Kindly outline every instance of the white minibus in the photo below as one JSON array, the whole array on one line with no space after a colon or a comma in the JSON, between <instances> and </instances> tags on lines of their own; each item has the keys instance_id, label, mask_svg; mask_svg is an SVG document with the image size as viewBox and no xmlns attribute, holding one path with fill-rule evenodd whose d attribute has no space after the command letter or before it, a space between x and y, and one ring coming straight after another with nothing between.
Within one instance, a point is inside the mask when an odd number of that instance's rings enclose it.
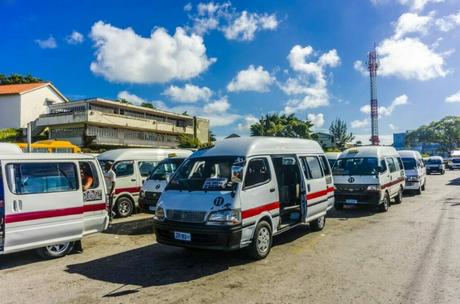
<instances>
[{"instance_id":1,"label":"white minibus","mask_svg":"<svg viewBox=\"0 0 460 304\"><path fill-rule=\"evenodd\" d=\"M433 173L434 172L440 173L441 175L445 174L445 167L444 160L442 157L438 156L431 156L433 157L429 157L425 162L426 168L426 172L428 175Z\"/></svg>"},{"instance_id":2,"label":"white minibus","mask_svg":"<svg viewBox=\"0 0 460 304\"><path fill-rule=\"evenodd\" d=\"M74 245L79 243L83 236L105 230L109 223L106 189L102 170L94 157L82 154L58 154L23 153L19 154L0 154L0 254L9 253L32 249L36 249L41 256L48 258L54 258L63 256L72 251Z\"/></svg>"},{"instance_id":3,"label":"white minibus","mask_svg":"<svg viewBox=\"0 0 460 304\"><path fill-rule=\"evenodd\" d=\"M399 150L398 153L402 160L404 168L406 182L405 183L405 190L409 190L414 191L418 194L420 194L425 190L426 184L426 168L421 155L418 151L408 150Z\"/></svg>"},{"instance_id":4,"label":"white minibus","mask_svg":"<svg viewBox=\"0 0 460 304\"><path fill-rule=\"evenodd\" d=\"M138 199L140 190L143 183L151 174L156 165L162 160L172 154L177 155L189 154L189 150L175 149L147 149L149 148L133 149L117 149L108 151L101 154L97 158L104 170L107 161L113 164L112 168L116 175L115 194L113 200L114 204L113 209L118 217L126 217L131 215L135 210L138 205Z\"/></svg>"},{"instance_id":5,"label":"white minibus","mask_svg":"<svg viewBox=\"0 0 460 304\"><path fill-rule=\"evenodd\" d=\"M175 171L183 162L187 157L170 157L159 162L151 174L144 183L141 189L139 196L139 207L143 212L150 213L154 213L155 211L158 200L165 188L170 178ZM193 153L190 150L188 157Z\"/></svg>"},{"instance_id":6,"label":"white minibus","mask_svg":"<svg viewBox=\"0 0 460 304\"><path fill-rule=\"evenodd\" d=\"M251 257L258 259L266 258L271 248L273 236L302 223L310 223L310 227L314 232L323 229L327 210L332 208L334 200L334 189L330 167L322 149L316 141L288 138L264 137L242 137L226 139L216 142L214 146L196 151L175 172L159 200L154 219L154 226L157 242L170 245L222 250L232 250L246 247Z\"/></svg>"},{"instance_id":7,"label":"white minibus","mask_svg":"<svg viewBox=\"0 0 460 304\"><path fill-rule=\"evenodd\" d=\"M335 192L335 208L341 210L345 204L350 205L354 205L361 204L378 206L379 210L383 212L387 211L390 205L390 202L393 197L396 203L402 202L402 195L404 190L405 180L403 165L398 153L393 147L379 146L362 146L348 149L341 153L333 169L333 173L336 191Z\"/></svg>"},{"instance_id":8,"label":"white minibus","mask_svg":"<svg viewBox=\"0 0 460 304\"><path fill-rule=\"evenodd\" d=\"M0 143L0 154L22 154L23 152L19 146L15 144L9 143Z\"/></svg>"}]
</instances>

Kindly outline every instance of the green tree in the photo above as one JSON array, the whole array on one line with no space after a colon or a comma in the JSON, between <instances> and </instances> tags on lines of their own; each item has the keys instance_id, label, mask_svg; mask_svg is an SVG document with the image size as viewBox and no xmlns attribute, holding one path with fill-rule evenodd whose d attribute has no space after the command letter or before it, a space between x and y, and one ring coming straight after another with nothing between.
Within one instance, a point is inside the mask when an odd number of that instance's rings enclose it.
<instances>
[{"instance_id":1,"label":"green tree","mask_svg":"<svg viewBox=\"0 0 460 304\"><path fill-rule=\"evenodd\" d=\"M201 143L200 142L196 137L189 135L185 134L181 134L180 136L179 134L179 147L182 148L197 148L201 147Z\"/></svg>"},{"instance_id":2,"label":"green tree","mask_svg":"<svg viewBox=\"0 0 460 304\"><path fill-rule=\"evenodd\" d=\"M294 116L294 114L286 115L284 114L280 115L276 113L274 114L267 114L261 117L257 123L251 125L250 130L251 136L273 136L286 137L303 138L310 139L312 134L311 128L313 127L313 124L308 120L303 121Z\"/></svg>"},{"instance_id":3,"label":"green tree","mask_svg":"<svg viewBox=\"0 0 460 304\"><path fill-rule=\"evenodd\" d=\"M24 76L19 74L12 74L8 76L3 74L0 74L0 85L11 84L21 84L32 83L43 82L43 80L39 78L37 78L29 74Z\"/></svg>"},{"instance_id":4,"label":"green tree","mask_svg":"<svg viewBox=\"0 0 460 304\"><path fill-rule=\"evenodd\" d=\"M152 104L147 102L143 102L141 105L141 107L143 107L153 109L155 108Z\"/></svg>"},{"instance_id":5,"label":"green tree","mask_svg":"<svg viewBox=\"0 0 460 304\"><path fill-rule=\"evenodd\" d=\"M0 129L0 142L16 142L20 140L24 137L22 129L18 129L9 128L5 129Z\"/></svg>"},{"instance_id":6,"label":"green tree","mask_svg":"<svg viewBox=\"0 0 460 304\"><path fill-rule=\"evenodd\" d=\"M339 149L344 149L346 144L350 142L355 138L352 133L348 133L347 126L346 122L338 118L331 123L331 124L329 128L329 131L332 136L334 140L334 142Z\"/></svg>"},{"instance_id":7,"label":"green tree","mask_svg":"<svg viewBox=\"0 0 460 304\"><path fill-rule=\"evenodd\" d=\"M123 98L119 98L115 101L122 103L123 104L127 104L131 105L133 104L129 101Z\"/></svg>"},{"instance_id":8,"label":"green tree","mask_svg":"<svg viewBox=\"0 0 460 304\"><path fill-rule=\"evenodd\" d=\"M439 143L441 152L449 153L453 150L457 149L460 145L460 116L447 116L439 121L432 122L428 125L424 125L413 131L408 132L406 139L406 145L413 146L422 143Z\"/></svg>"},{"instance_id":9,"label":"green tree","mask_svg":"<svg viewBox=\"0 0 460 304\"><path fill-rule=\"evenodd\" d=\"M209 143L216 141L216 139L215 135L212 130L209 129L208 132L208 142L211 142Z\"/></svg>"}]
</instances>

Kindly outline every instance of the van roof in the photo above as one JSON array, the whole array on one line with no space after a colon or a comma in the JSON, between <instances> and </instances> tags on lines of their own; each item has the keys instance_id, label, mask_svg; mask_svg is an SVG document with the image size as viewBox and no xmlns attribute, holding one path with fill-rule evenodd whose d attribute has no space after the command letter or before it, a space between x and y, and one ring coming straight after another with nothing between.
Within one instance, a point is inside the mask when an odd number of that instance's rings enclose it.
<instances>
[{"instance_id":1,"label":"van roof","mask_svg":"<svg viewBox=\"0 0 460 304\"><path fill-rule=\"evenodd\" d=\"M344 151L340 154L339 158L344 158L367 157L375 157L379 158L382 156L395 156L399 157L399 154L397 152L395 148L387 146L359 146L361 147L350 148Z\"/></svg>"},{"instance_id":2,"label":"van roof","mask_svg":"<svg viewBox=\"0 0 460 304\"><path fill-rule=\"evenodd\" d=\"M71 160L96 159L91 155L87 154L75 153L24 153L8 154L0 153L0 160Z\"/></svg>"},{"instance_id":3,"label":"van roof","mask_svg":"<svg viewBox=\"0 0 460 304\"><path fill-rule=\"evenodd\" d=\"M314 154L324 153L320 145L316 141L304 139L273 137L238 137L236 138L230 138L219 141L217 141L213 147L201 149L194 153L191 157L214 156L247 156L260 155L285 154L316 153Z\"/></svg>"},{"instance_id":4,"label":"van roof","mask_svg":"<svg viewBox=\"0 0 460 304\"><path fill-rule=\"evenodd\" d=\"M325 152L326 158L329 159L338 159L341 153L342 152Z\"/></svg>"},{"instance_id":5,"label":"van roof","mask_svg":"<svg viewBox=\"0 0 460 304\"><path fill-rule=\"evenodd\" d=\"M439 156L432 156L427 159L436 159L443 160L443 157Z\"/></svg>"},{"instance_id":6,"label":"van roof","mask_svg":"<svg viewBox=\"0 0 460 304\"><path fill-rule=\"evenodd\" d=\"M20 153L22 154L23 152L19 146L15 144L11 143L0 143L0 154L9 154L11 153L16 154Z\"/></svg>"},{"instance_id":7,"label":"van roof","mask_svg":"<svg viewBox=\"0 0 460 304\"><path fill-rule=\"evenodd\" d=\"M167 157L172 154L176 156L180 156L189 157L192 153L191 151L183 149L156 149L144 148L142 149L118 149L107 151L96 157L100 160L104 160L119 161L125 160L146 159L144 160L150 159L154 160L156 159L160 160Z\"/></svg>"},{"instance_id":8,"label":"van roof","mask_svg":"<svg viewBox=\"0 0 460 304\"><path fill-rule=\"evenodd\" d=\"M422 158L420 153L418 151L410 150L401 150L397 152L401 157L410 158Z\"/></svg>"}]
</instances>

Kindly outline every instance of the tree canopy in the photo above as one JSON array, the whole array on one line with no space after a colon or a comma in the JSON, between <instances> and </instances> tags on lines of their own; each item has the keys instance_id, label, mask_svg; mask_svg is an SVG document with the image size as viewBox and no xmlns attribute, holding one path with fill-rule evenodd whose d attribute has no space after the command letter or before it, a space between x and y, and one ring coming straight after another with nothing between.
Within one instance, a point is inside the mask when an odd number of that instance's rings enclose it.
<instances>
[{"instance_id":1,"label":"tree canopy","mask_svg":"<svg viewBox=\"0 0 460 304\"><path fill-rule=\"evenodd\" d=\"M180 136L179 134L179 147L182 148L197 148L201 147L201 143L200 142L196 137L189 135L185 134L181 134Z\"/></svg>"},{"instance_id":2,"label":"tree canopy","mask_svg":"<svg viewBox=\"0 0 460 304\"><path fill-rule=\"evenodd\" d=\"M309 120L301 120L294 116L294 114L287 115L285 114L280 115L276 113L274 114L267 114L261 117L257 123L253 124L250 128L250 132L251 136L270 136L289 137L310 139L312 134L311 127L312 129L313 125Z\"/></svg>"},{"instance_id":3,"label":"tree canopy","mask_svg":"<svg viewBox=\"0 0 460 304\"><path fill-rule=\"evenodd\" d=\"M457 149L460 145L460 116L447 116L439 121L432 122L428 125L424 125L415 130L408 132L406 139L406 145L413 146L422 143L436 143L440 144L440 150L443 152L449 153L453 150Z\"/></svg>"},{"instance_id":4,"label":"tree canopy","mask_svg":"<svg viewBox=\"0 0 460 304\"><path fill-rule=\"evenodd\" d=\"M339 149L344 149L346 144L350 142L355 138L352 133L348 133L347 126L346 122L338 118L331 123L331 124L329 128L329 131L333 138L336 145Z\"/></svg>"},{"instance_id":5,"label":"tree canopy","mask_svg":"<svg viewBox=\"0 0 460 304\"><path fill-rule=\"evenodd\" d=\"M3 74L0 74L0 85L13 84L21 84L32 83L43 82L43 80L39 78L37 78L29 74L24 76L19 74L12 74L8 76Z\"/></svg>"}]
</instances>

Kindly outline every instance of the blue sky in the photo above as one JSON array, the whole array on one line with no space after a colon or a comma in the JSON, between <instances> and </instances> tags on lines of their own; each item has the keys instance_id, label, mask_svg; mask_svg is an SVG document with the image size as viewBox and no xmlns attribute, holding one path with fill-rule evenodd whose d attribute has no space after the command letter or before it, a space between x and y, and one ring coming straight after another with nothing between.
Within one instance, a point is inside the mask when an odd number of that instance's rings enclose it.
<instances>
[{"instance_id":1,"label":"blue sky","mask_svg":"<svg viewBox=\"0 0 460 304\"><path fill-rule=\"evenodd\" d=\"M72 99L91 97L115 98L122 97L137 102L148 101L159 107L210 118L213 130L219 137L233 133L248 134L248 125L261 115L271 112L295 113L301 119L308 117L316 123L316 130L326 129L336 116L347 121L352 132L364 141L369 137L370 125L368 117L369 79L364 69L367 53L376 43L381 65L378 80L378 100L381 107L380 132L387 143L391 133L412 129L447 115L460 115L460 49L460 0L414 0L246 1L219 2L171 1L40 1L0 0L0 34L2 39L0 73L28 73L53 82L61 92Z\"/></svg>"}]
</instances>

